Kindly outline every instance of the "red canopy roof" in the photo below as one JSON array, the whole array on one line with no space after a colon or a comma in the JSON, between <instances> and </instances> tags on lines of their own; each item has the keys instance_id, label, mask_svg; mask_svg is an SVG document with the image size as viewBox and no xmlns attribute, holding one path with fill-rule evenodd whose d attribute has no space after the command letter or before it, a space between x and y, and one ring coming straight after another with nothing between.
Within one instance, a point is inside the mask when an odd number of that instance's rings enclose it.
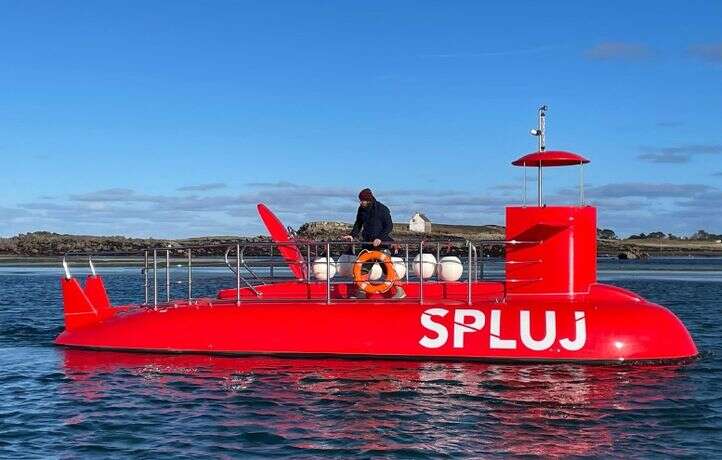
<instances>
[{"instance_id":1,"label":"red canopy roof","mask_svg":"<svg viewBox=\"0 0 722 460\"><path fill-rule=\"evenodd\" d=\"M542 152L538 151L524 156L511 163L516 166L539 167L580 165L579 164L589 163L589 160L575 153L564 151L546 151Z\"/></svg>"}]
</instances>

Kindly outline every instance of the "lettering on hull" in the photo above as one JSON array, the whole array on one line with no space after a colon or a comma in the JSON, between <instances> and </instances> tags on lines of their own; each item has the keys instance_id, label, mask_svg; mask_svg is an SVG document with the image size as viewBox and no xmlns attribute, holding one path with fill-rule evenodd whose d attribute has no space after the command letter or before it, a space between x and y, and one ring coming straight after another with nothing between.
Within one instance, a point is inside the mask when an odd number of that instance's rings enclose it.
<instances>
[{"instance_id":1,"label":"lettering on hull","mask_svg":"<svg viewBox=\"0 0 722 460\"><path fill-rule=\"evenodd\" d=\"M581 311L573 311L575 330L573 337L558 337L557 328L557 312L550 310L544 311L544 335L540 337L534 337L532 333L532 325L531 312L527 310L519 310L518 330L512 331L502 331L501 322L503 311L498 309L492 309L489 314L489 349L496 350L517 350L520 342L524 349L535 351L544 351L549 349L556 343L567 351L580 351L586 343L587 335L585 313ZM450 332L446 325L439 321L450 313L446 308L431 308L424 311L421 316L420 323L427 330L418 343L423 347L433 349L443 347L449 340ZM486 316L483 311L476 309L456 309L453 313L453 323L451 334L453 348L463 349L466 335L482 332L486 325Z\"/></svg>"}]
</instances>

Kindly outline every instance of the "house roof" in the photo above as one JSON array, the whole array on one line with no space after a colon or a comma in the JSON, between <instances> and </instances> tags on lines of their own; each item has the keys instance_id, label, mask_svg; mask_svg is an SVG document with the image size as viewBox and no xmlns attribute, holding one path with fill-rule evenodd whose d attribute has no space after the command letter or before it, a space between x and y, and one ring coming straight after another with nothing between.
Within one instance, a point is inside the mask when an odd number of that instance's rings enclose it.
<instances>
[{"instance_id":1,"label":"house roof","mask_svg":"<svg viewBox=\"0 0 722 460\"><path fill-rule=\"evenodd\" d=\"M412 217L412 218L416 216L417 215L423 219L425 221L430 223L431 221L425 214L418 212Z\"/></svg>"}]
</instances>

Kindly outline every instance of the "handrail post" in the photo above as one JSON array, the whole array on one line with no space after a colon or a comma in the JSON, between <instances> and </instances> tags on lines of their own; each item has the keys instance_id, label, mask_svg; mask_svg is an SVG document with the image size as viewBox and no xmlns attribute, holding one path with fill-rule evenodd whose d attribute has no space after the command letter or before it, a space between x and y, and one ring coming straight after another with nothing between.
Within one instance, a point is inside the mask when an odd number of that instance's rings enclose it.
<instances>
[{"instance_id":1,"label":"handrail post","mask_svg":"<svg viewBox=\"0 0 722 460\"><path fill-rule=\"evenodd\" d=\"M155 248L153 251L153 275L154 289L153 293L154 301L154 308L157 308L158 289L157 270L157 251Z\"/></svg>"},{"instance_id":2,"label":"handrail post","mask_svg":"<svg viewBox=\"0 0 722 460\"><path fill-rule=\"evenodd\" d=\"M190 247L187 251L188 263L188 302L190 305L192 298L192 253Z\"/></svg>"},{"instance_id":3,"label":"handrail post","mask_svg":"<svg viewBox=\"0 0 722 460\"><path fill-rule=\"evenodd\" d=\"M240 286L241 282L240 267L240 246L238 243L236 246L237 255L236 258L237 265L236 266L236 305L239 306L241 302L240 297Z\"/></svg>"},{"instance_id":4,"label":"handrail post","mask_svg":"<svg viewBox=\"0 0 722 460\"><path fill-rule=\"evenodd\" d=\"M170 304L170 262L169 249L166 249L166 266L165 270L166 278L166 302Z\"/></svg>"},{"instance_id":5,"label":"handrail post","mask_svg":"<svg viewBox=\"0 0 722 460\"><path fill-rule=\"evenodd\" d=\"M523 207L526 207L527 201L527 173L526 162L524 162L523 165L524 174L523 185Z\"/></svg>"},{"instance_id":6,"label":"handrail post","mask_svg":"<svg viewBox=\"0 0 722 460\"><path fill-rule=\"evenodd\" d=\"M331 265L330 260L331 262L330 249L330 243L326 243L326 263L327 267L326 278L326 285L327 289L326 296L326 303L329 304L331 303L331 271L330 269Z\"/></svg>"},{"instance_id":7,"label":"handrail post","mask_svg":"<svg viewBox=\"0 0 722 460\"><path fill-rule=\"evenodd\" d=\"M409 259L409 245L407 242L405 245L405 254L406 274L406 281L407 285L409 284L410 274L409 275L410 270Z\"/></svg>"},{"instance_id":8,"label":"handrail post","mask_svg":"<svg viewBox=\"0 0 722 460\"><path fill-rule=\"evenodd\" d=\"M306 244L307 253L306 262L307 262L306 281L308 283L310 283L311 275L312 271L311 258L311 247L310 242Z\"/></svg>"},{"instance_id":9,"label":"handrail post","mask_svg":"<svg viewBox=\"0 0 722 460\"><path fill-rule=\"evenodd\" d=\"M480 279L484 279L484 244L481 244L480 251L480 256L478 257L477 266L477 280ZM481 275L479 279L479 271Z\"/></svg>"},{"instance_id":10,"label":"handrail post","mask_svg":"<svg viewBox=\"0 0 722 460\"><path fill-rule=\"evenodd\" d=\"M584 183L583 170L583 163L584 162L580 161L580 174L579 195L579 206L583 206L584 202L584 186L583 181Z\"/></svg>"},{"instance_id":11,"label":"handrail post","mask_svg":"<svg viewBox=\"0 0 722 460\"><path fill-rule=\"evenodd\" d=\"M467 302L470 307L472 303L472 274L471 270L472 266L472 247L471 242L467 241L468 251L468 271L467 276L468 280L467 287Z\"/></svg>"},{"instance_id":12,"label":"handrail post","mask_svg":"<svg viewBox=\"0 0 722 460\"><path fill-rule=\"evenodd\" d=\"M145 298L144 305L148 305L148 267L149 260L148 255L148 250L144 250L144 296Z\"/></svg>"},{"instance_id":13,"label":"handrail post","mask_svg":"<svg viewBox=\"0 0 722 460\"><path fill-rule=\"evenodd\" d=\"M423 239L419 244L419 276L420 280L419 285L419 293L420 303L423 304L423 290L424 270L423 247Z\"/></svg>"}]
</instances>

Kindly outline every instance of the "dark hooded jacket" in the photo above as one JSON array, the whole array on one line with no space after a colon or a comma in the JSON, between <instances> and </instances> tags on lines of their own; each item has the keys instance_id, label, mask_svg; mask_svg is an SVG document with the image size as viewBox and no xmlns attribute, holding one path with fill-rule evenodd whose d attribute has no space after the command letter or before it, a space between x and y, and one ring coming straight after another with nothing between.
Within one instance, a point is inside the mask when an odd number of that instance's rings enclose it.
<instances>
[{"instance_id":1,"label":"dark hooded jacket","mask_svg":"<svg viewBox=\"0 0 722 460\"><path fill-rule=\"evenodd\" d=\"M383 241L392 241L390 235L393 229L393 225L389 209L385 205L374 199L366 208L359 206L356 218L351 234L355 238L359 238L360 234L363 241L370 242L377 238Z\"/></svg>"}]
</instances>

